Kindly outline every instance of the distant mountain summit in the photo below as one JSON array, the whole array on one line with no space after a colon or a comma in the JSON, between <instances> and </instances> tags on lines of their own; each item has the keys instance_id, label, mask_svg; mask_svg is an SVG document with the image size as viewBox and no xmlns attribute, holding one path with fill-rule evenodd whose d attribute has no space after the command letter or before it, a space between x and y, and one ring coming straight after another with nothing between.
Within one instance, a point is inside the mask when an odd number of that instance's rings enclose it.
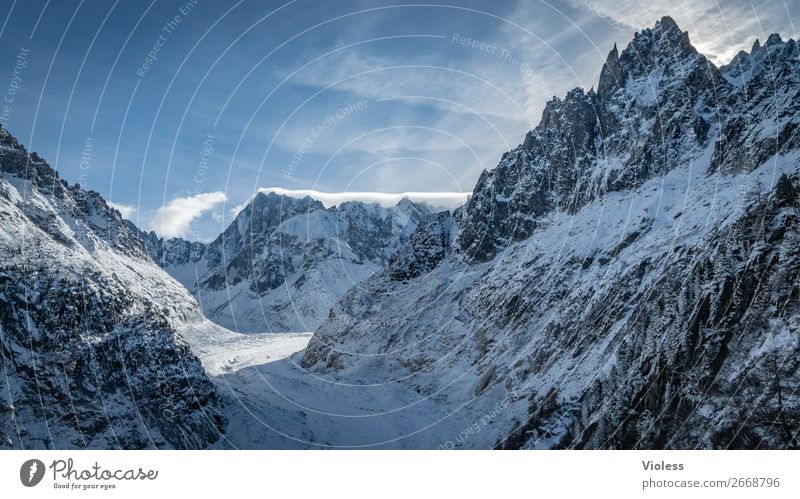
<instances>
[{"instance_id":1,"label":"distant mountain summit","mask_svg":"<svg viewBox=\"0 0 800 499\"><path fill-rule=\"evenodd\" d=\"M460 210L425 220L384 269L346 293L314 335L302 364L321 376L336 369L338 380L398 386L434 399L466 427L486 414L493 414L491 423L463 442L434 422L440 430L425 445L457 441L459 446L518 448L797 448L800 421L800 303L797 284L800 277L800 134L800 58L796 42L774 35L720 69L695 50L675 22L667 17L637 34L621 53L614 47L602 69L597 90L575 89L547 103L538 126L527 134L523 144L504 154L497 167L481 174L470 200Z\"/></svg>"},{"instance_id":2,"label":"distant mountain summit","mask_svg":"<svg viewBox=\"0 0 800 499\"><path fill-rule=\"evenodd\" d=\"M314 330L327 316L336 301L350 288L381 269L393 254L411 235L419 222L429 214L428 206L403 199L394 207L351 201L327 209L319 202L309 197L297 198L271 193L259 192L220 236L208 244L175 239L165 241L152 234L143 234L148 250L156 262L183 284L196 296L208 318L229 329L246 332L281 332Z\"/></svg>"}]
</instances>

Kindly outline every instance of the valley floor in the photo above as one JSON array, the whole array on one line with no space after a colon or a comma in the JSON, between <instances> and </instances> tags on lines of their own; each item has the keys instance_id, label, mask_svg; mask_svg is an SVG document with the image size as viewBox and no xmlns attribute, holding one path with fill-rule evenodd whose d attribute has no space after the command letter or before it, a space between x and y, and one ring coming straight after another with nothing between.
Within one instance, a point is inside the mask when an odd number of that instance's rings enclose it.
<instances>
[{"instance_id":1,"label":"valley floor","mask_svg":"<svg viewBox=\"0 0 800 499\"><path fill-rule=\"evenodd\" d=\"M300 365L304 349L312 333L290 333L238 334L209 323L183 332L225 400L227 431L215 448L262 449L366 448L430 448L460 446L491 446L490 433L469 435L470 442L459 441L458 435L473 423L463 420L464 413L436 398L424 396L399 383L357 384L340 382L332 373L309 372Z\"/></svg>"}]
</instances>

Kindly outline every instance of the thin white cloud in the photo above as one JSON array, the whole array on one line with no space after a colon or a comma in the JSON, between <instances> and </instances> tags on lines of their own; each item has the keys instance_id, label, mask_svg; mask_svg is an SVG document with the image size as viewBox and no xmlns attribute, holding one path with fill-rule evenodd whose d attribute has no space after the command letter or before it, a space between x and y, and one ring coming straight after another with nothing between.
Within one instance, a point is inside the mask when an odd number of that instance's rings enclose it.
<instances>
[{"instance_id":1,"label":"thin white cloud","mask_svg":"<svg viewBox=\"0 0 800 499\"><path fill-rule=\"evenodd\" d=\"M527 108L527 98L519 98L527 89L534 88L540 93L546 94L545 102L552 91L542 88L521 73L519 67L503 62L500 57L477 53L464 47L461 55L467 57L452 68L442 64L434 58L426 58L416 53L414 58L385 56L380 58L368 54L363 50L355 49L331 55L298 73L293 79L293 83L322 89L334 84L332 91L346 91L369 100L412 96L437 97L442 100L424 100L427 104L455 114L470 114L474 112L487 116L516 120L518 126L530 123L539 111L537 107ZM435 43L453 45L447 37ZM450 103L468 104L469 109Z\"/></svg>"},{"instance_id":2,"label":"thin white cloud","mask_svg":"<svg viewBox=\"0 0 800 499\"><path fill-rule=\"evenodd\" d=\"M424 202L434 206L449 208L455 208L465 203L471 194L470 192L409 192L393 193L358 191L324 192L308 189L288 189L277 187L261 188L257 192L278 194L296 198L302 198L308 196L319 201L326 207L335 206L348 201L358 201L366 203L377 203L382 206L394 206L405 197L416 202ZM230 210L234 217L253 200L251 195L246 201Z\"/></svg>"},{"instance_id":3,"label":"thin white cloud","mask_svg":"<svg viewBox=\"0 0 800 499\"><path fill-rule=\"evenodd\" d=\"M136 207L132 205L128 205L107 201L106 204L120 212L121 216L126 219L131 220L133 216L137 211Z\"/></svg>"},{"instance_id":4,"label":"thin white cloud","mask_svg":"<svg viewBox=\"0 0 800 499\"><path fill-rule=\"evenodd\" d=\"M149 224L149 228L161 236L169 238L174 237L183 237L188 234L194 221L198 219L205 213L212 210L221 203L228 201L225 192L218 191L216 192L203 193L187 197L173 199L168 204L157 209Z\"/></svg>"},{"instance_id":5,"label":"thin white cloud","mask_svg":"<svg viewBox=\"0 0 800 499\"><path fill-rule=\"evenodd\" d=\"M327 156L349 154L346 161L355 171L400 157L418 156L438 164L467 187L471 187L482 170L493 168L503 153L522 142L525 133L534 126L545 103L553 94L562 92L548 86L553 80L521 71L536 61L508 62L500 56L501 50L510 46L508 42L487 37L487 41L497 44L497 53L493 55L475 51L452 42L450 33L446 37L431 43L448 50L456 48L456 60L451 67L433 58L417 54L412 57L395 54L378 58L356 48L334 54L303 70L292 79L292 83L321 89L338 81L333 90L348 92L348 97L315 114L309 110L303 110L284 128L276 139L279 147L292 154L303 153ZM321 123L339 108L362 100L368 102L364 109L335 122L335 126L309 141L311 123ZM462 190L447 179L442 183L426 177L423 185L431 190L444 191ZM378 187L391 185L402 191L417 191L420 177L401 179L401 184L373 184ZM396 68L405 65L434 66L430 68ZM310 168L314 165L307 160L301 168ZM396 66L383 71L377 68Z\"/></svg>"}]
</instances>

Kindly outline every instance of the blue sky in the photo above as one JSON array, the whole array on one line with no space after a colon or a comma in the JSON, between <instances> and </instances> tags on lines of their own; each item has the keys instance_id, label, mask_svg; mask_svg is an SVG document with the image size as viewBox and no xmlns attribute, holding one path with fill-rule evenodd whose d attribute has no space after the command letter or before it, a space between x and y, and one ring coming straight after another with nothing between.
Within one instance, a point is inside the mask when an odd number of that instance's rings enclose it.
<instances>
[{"instance_id":1,"label":"blue sky","mask_svg":"<svg viewBox=\"0 0 800 499\"><path fill-rule=\"evenodd\" d=\"M3 124L26 145L53 164L69 182L79 182L117 204L139 227L195 239L211 239L230 222L235 210L259 188L309 189L327 192L468 192L483 169L492 169L503 152L516 146L538 121L544 102L577 86L594 87L604 58L614 43L624 47L636 31L666 14L673 16L699 50L720 64L773 31L796 39L794 22L800 19L800 3L779 0L714 2L610 0L432 2L424 5L385 1L255 1L1 0L0 89L9 100Z\"/></svg>"}]
</instances>

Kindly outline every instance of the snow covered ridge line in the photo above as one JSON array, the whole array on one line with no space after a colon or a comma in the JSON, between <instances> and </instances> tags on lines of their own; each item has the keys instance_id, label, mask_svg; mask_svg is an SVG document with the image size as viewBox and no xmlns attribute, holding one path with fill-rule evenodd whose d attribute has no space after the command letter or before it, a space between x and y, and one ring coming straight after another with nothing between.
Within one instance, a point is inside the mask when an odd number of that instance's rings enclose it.
<instances>
[{"instance_id":1,"label":"snow covered ridge line","mask_svg":"<svg viewBox=\"0 0 800 499\"><path fill-rule=\"evenodd\" d=\"M276 187L261 188L256 192L267 193L274 193L295 198L302 198L307 196L319 201L326 207L335 206L348 201L356 201L366 203L377 203L382 206L387 207L394 206L403 199L408 199L414 202L423 203L449 208L455 208L465 203L470 198L471 192L418 192L414 191L397 193L358 191L324 192L311 189L288 189ZM242 208L252 201L252 197L231 210L232 214L237 215Z\"/></svg>"}]
</instances>

